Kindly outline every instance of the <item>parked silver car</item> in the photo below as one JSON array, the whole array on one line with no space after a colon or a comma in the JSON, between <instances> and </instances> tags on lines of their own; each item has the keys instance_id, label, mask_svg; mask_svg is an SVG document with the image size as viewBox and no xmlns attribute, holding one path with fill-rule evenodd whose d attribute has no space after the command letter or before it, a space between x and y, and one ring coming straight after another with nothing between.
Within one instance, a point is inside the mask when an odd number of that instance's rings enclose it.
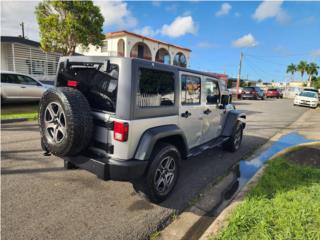
<instances>
[{"instance_id":1,"label":"parked silver car","mask_svg":"<svg viewBox=\"0 0 320 240\"><path fill-rule=\"evenodd\" d=\"M5 71L1 71L1 102L12 102L39 101L45 91L49 88L54 86L41 83L40 81L36 80L31 77L26 75L13 72Z\"/></svg>"}]
</instances>

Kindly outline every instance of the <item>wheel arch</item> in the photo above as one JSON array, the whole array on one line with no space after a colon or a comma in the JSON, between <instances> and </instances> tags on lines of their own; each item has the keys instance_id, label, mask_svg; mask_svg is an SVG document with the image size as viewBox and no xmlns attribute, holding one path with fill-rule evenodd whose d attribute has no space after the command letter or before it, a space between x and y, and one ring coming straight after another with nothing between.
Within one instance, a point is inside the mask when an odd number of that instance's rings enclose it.
<instances>
[{"instance_id":1,"label":"wheel arch","mask_svg":"<svg viewBox=\"0 0 320 240\"><path fill-rule=\"evenodd\" d=\"M188 149L186 139L181 129L176 125L166 125L162 126L151 128L145 131L140 139L139 143L135 152L134 158L140 160L149 160L153 150L158 143L163 142L168 143L174 145L179 151L183 159L186 158Z\"/></svg>"},{"instance_id":2,"label":"wheel arch","mask_svg":"<svg viewBox=\"0 0 320 240\"><path fill-rule=\"evenodd\" d=\"M246 114L236 110L232 110L228 112L226 118L225 116L224 124L222 130L222 136L231 136L237 124L237 122L241 122L243 127L243 130L246 126Z\"/></svg>"}]
</instances>

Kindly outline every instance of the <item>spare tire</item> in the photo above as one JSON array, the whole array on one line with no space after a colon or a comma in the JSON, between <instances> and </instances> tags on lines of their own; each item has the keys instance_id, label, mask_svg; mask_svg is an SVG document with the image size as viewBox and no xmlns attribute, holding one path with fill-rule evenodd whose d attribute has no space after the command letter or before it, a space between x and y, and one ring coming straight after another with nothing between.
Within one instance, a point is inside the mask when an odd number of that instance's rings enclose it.
<instances>
[{"instance_id":1,"label":"spare tire","mask_svg":"<svg viewBox=\"0 0 320 240\"><path fill-rule=\"evenodd\" d=\"M80 153L88 147L92 136L93 128L93 121L89 104L86 98L79 90L66 87L61 87L59 88L50 88L44 93L40 101L39 120L40 131L43 143L48 151L57 156L72 156Z\"/></svg>"}]
</instances>

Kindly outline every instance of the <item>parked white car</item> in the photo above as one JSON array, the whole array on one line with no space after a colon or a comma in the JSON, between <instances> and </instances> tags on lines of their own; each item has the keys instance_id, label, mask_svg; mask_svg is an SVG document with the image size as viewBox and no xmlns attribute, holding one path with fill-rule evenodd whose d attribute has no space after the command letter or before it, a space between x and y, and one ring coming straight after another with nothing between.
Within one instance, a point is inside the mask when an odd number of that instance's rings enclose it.
<instances>
[{"instance_id":1,"label":"parked white car","mask_svg":"<svg viewBox=\"0 0 320 240\"><path fill-rule=\"evenodd\" d=\"M294 101L294 105L308 106L309 107L315 108L318 106L319 102L319 97L317 93L312 91L303 91L295 97Z\"/></svg>"},{"instance_id":2,"label":"parked white car","mask_svg":"<svg viewBox=\"0 0 320 240\"><path fill-rule=\"evenodd\" d=\"M49 88L54 87L51 85L44 84L37 80L27 75L6 71L1 71L1 102L18 102L35 101L39 101L45 91Z\"/></svg>"}]
</instances>

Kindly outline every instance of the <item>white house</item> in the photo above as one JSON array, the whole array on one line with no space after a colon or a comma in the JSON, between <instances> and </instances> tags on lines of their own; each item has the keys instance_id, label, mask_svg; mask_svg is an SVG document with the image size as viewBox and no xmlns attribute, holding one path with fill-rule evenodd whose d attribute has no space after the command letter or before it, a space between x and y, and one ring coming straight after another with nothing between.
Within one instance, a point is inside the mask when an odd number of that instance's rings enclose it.
<instances>
[{"instance_id":1,"label":"white house","mask_svg":"<svg viewBox=\"0 0 320 240\"><path fill-rule=\"evenodd\" d=\"M88 55L93 56L93 55L110 56L119 56L139 58L145 59L178 66L187 67L190 65L190 56L191 50L183 47L171 44L158 40L127 31L118 31L116 32L111 32L106 34L106 38L103 42L103 47L98 47L90 46L86 49L80 46L76 48L76 52L84 55Z\"/></svg>"},{"instance_id":2,"label":"white house","mask_svg":"<svg viewBox=\"0 0 320 240\"><path fill-rule=\"evenodd\" d=\"M47 53L41 50L39 42L34 41L26 39L21 37L5 36L1 36L1 70L6 71L13 71L18 73L27 74L39 80L50 81L54 80L56 73L58 62L61 54L55 53Z\"/></svg>"}]
</instances>

